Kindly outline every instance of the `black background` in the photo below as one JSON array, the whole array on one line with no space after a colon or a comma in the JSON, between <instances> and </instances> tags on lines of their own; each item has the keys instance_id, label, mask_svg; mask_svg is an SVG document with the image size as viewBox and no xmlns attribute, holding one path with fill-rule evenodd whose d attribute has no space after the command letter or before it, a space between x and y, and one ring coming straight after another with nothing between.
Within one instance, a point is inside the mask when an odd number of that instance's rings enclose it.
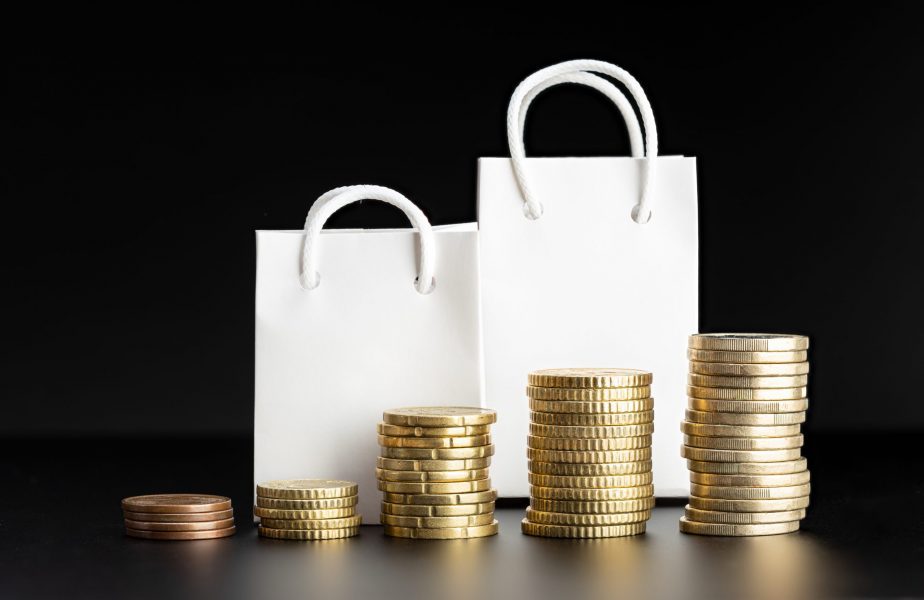
<instances>
[{"instance_id":1,"label":"black background","mask_svg":"<svg viewBox=\"0 0 924 600\"><path fill-rule=\"evenodd\" d=\"M194 7L160 2L99 7L33 4L33 14L4 13L3 198L3 412L0 425L0 590L2 598L283 597L316 592L326 597L459 597L592 596L742 598L921 596L924 555L924 472L920 467L924 404L918 396L924 359L920 233L924 207L921 147L924 131L922 10L913 3L880 2L853 10L849 3L647 3L414 6L311 3L300 11ZM439 224L475 220L475 158L508 155L504 126L508 98L519 81L542 67L576 57L617 63L636 76L652 100L663 154L693 154L699 159L701 330L790 331L812 335L810 402L804 451L812 468L812 504L798 535L740 539L682 536L675 525L683 509L660 498L645 536L590 542L532 538L518 534L526 500L499 503L500 536L448 545L390 538L371 526L346 543L291 544L258 538L251 522L254 228L300 228L312 199L333 186L370 182L396 187ZM593 91L562 86L539 97L527 125L526 146L531 155L626 155L626 130L611 106ZM124 537L118 498L160 491L205 491L233 498L238 532L233 538L192 544L152 543ZM371 202L334 216L333 226L405 226L396 210Z\"/></svg>"},{"instance_id":2,"label":"black background","mask_svg":"<svg viewBox=\"0 0 924 600\"><path fill-rule=\"evenodd\" d=\"M158 14L108 14L119 26L102 32L58 24L10 45L6 69L4 196L5 408L0 434L17 436L248 435L252 430L254 228L300 228L312 199L333 186L372 182L397 188L418 203L436 224L475 220L475 158L508 154L503 121L509 96L518 82L542 66L577 57L615 62L635 75L652 99L663 153L698 157L701 249L701 330L798 331L813 337L809 433L920 429L924 424L924 404L917 395L924 359L920 230L924 210L920 147L924 134L920 12L910 4L877 3L877 9L851 12L844 3L783 6L739 5L610 7L606 19L587 9L556 10L443 7L439 13L403 13L385 5L294 17L280 14L232 28L208 19L142 34ZM561 86L536 101L527 130L527 151L534 155L622 155L629 152L625 128L605 100L588 90ZM371 203L346 209L330 221L333 226L402 226L398 211Z\"/></svg>"}]
</instances>

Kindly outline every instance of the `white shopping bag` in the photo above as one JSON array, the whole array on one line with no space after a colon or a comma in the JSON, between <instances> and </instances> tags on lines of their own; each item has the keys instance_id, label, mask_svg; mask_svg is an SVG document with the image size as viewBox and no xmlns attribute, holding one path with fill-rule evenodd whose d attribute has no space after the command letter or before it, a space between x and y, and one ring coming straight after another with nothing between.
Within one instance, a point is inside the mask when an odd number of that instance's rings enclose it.
<instances>
[{"instance_id":1,"label":"white shopping bag","mask_svg":"<svg viewBox=\"0 0 924 600\"><path fill-rule=\"evenodd\" d=\"M554 65L527 78L513 93L507 119L511 158L483 158L479 159L478 212L482 258L482 287L487 404L500 413L493 431L497 449L491 474L501 496L528 496L526 445L529 417L525 389L528 371L551 367L621 367L645 369L654 373L655 423L653 470L657 496L686 496L688 474L679 453L686 384L686 343L688 334L698 331L697 185L694 158L657 156L657 138L651 108L639 84L624 70L604 62L581 60ZM589 85L609 95L626 118L634 156L622 158L526 158L521 133L528 104L541 90L564 81ZM623 83L637 104L645 132L645 153L633 108L617 88L591 72L606 74Z\"/></svg>"},{"instance_id":2,"label":"white shopping bag","mask_svg":"<svg viewBox=\"0 0 924 600\"><path fill-rule=\"evenodd\" d=\"M284 478L334 478L359 482L359 508L366 523L378 523L380 495L376 488L374 471L378 452L376 425L385 409L418 405L482 405L483 394L477 232L475 223L432 228L423 213L405 197L392 190L376 186L356 186L336 189L318 199L309 212L304 231L257 231L254 453L254 481ZM343 205L365 199L381 200L402 209L415 229L321 231L326 219Z\"/></svg>"}]
</instances>

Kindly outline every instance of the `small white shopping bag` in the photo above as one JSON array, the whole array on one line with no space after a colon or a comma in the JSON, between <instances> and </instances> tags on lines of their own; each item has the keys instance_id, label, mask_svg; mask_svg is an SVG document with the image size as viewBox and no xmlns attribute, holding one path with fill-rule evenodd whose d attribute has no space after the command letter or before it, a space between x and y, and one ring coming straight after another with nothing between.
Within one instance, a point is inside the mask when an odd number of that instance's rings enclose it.
<instances>
[{"instance_id":1,"label":"small white shopping bag","mask_svg":"<svg viewBox=\"0 0 924 600\"><path fill-rule=\"evenodd\" d=\"M316 200L301 231L257 231L254 463L254 481L308 477L344 479L359 482L359 508L365 523L378 523L380 495L375 486L375 469L378 452L376 425L385 409L419 405L482 405L483 393L477 232L475 223L432 228L423 213L406 198L393 190L376 186L355 186L334 190ZM403 210L415 228L383 230L322 230L326 219L344 205L366 199L385 201Z\"/></svg>"},{"instance_id":2,"label":"small white shopping bag","mask_svg":"<svg viewBox=\"0 0 924 600\"><path fill-rule=\"evenodd\" d=\"M483 158L479 159L478 212L481 241L483 310L487 404L502 414L493 431L497 450L491 474L501 496L528 496L526 446L529 412L525 391L528 371L550 367L623 367L649 370L654 373L655 423L653 470L657 496L686 496L687 473L679 452L685 396L687 335L698 330L697 182L694 158L657 156L657 137L650 105L636 79L620 68L604 62L583 60L559 64L530 75L513 93L507 118L511 158ZM533 98L549 86L567 82L588 85L606 93L626 118L634 156L621 158L526 158L521 136L527 109ZM594 72L608 75L623 83L638 106L644 128L644 141L632 106L620 90Z\"/></svg>"}]
</instances>

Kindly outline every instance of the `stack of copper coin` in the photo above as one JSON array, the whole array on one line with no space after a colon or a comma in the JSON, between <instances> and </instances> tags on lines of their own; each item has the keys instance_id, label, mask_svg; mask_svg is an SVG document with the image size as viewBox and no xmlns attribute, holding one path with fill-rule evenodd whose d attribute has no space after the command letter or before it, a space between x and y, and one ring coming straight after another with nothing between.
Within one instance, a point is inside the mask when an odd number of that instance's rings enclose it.
<instances>
[{"instance_id":1,"label":"stack of copper coin","mask_svg":"<svg viewBox=\"0 0 924 600\"><path fill-rule=\"evenodd\" d=\"M654 503L652 479L651 446L653 427L653 400L650 395L651 373L632 369L547 369L529 373L527 392L529 398L531 419L528 442L530 505L522 522L522 531L527 534L548 537L581 538L617 537L644 533Z\"/></svg>"},{"instance_id":2,"label":"stack of copper coin","mask_svg":"<svg viewBox=\"0 0 924 600\"><path fill-rule=\"evenodd\" d=\"M259 536L278 539L312 541L348 538L359 534L361 515L355 515L355 507L358 501L358 484L349 481L318 479L292 479L264 482L256 486L256 505L253 513L260 518Z\"/></svg>"},{"instance_id":3,"label":"stack of copper coin","mask_svg":"<svg viewBox=\"0 0 924 600\"><path fill-rule=\"evenodd\" d=\"M379 488L383 493L381 521L388 536L423 539L463 539L491 536L498 532L498 524L494 517L494 508L497 492L490 486L489 467L494 448L490 436L490 425L496 421L496 411L475 407L412 407L385 411L378 429L381 455L378 459L376 473Z\"/></svg>"},{"instance_id":4,"label":"stack of copper coin","mask_svg":"<svg viewBox=\"0 0 924 600\"><path fill-rule=\"evenodd\" d=\"M722 536L749 536L787 533L797 531L809 503L810 479L806 459L801 456L803 437L800 430L808 403L806 390L809 368L807 357L809 338L799 335L744 333L691 335L689 341L690 368L686 419L680 424L685 440L680 454L687 459L691 482L689 503L679 529L686 533Z\"/></svg>"},{"instance_id":5,"label":"stack of copper coin","mask_svg":"<svg viewBox=\"0 0 924 600\"><path fill-rule=\"evenodd\" d=\"M226 537L234 534L235 530L231 500L222 496L195 494L157 494L125 498L121 501L126 534L133 537L160 540L200 540Z\"/></svg>"}]
</instances>

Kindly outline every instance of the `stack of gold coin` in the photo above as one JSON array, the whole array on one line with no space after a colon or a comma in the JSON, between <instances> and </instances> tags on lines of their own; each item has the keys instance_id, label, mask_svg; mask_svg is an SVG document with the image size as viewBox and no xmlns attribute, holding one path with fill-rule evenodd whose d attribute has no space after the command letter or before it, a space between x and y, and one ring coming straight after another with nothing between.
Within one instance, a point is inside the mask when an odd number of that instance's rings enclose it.
<instances>
[{"instance_id":1,"label":"stack of gold coin","mask_svg":"<svg viewBox=\"0 0 924 600\"><path fill-rule=\"evenodd\" d=\"M809 338L801 335L729 333L692 335L689 339L690 368L686 417L680 426L685 438L680 454L687 459L690 476L690 499L680 523L680 530L686 533L721 536L747 536L781 534L796 531L809 503L810 477L806 459L801 456L803 437L800 431L808 404L807 391Z\"/></svg>"},{"instance_id":2,"label":"stack of gold coin","mask_svg":"<svg viewBox=\"0 0 924 600\"><path fill-rule=\"evenodd\" d=\"M531 412L530 434L528 440L530 506L522 523L522 531L530 535L571 538L600 538L643 534L654 503L651 466L651 443L653 428L653 399L650 395L652 373L633 369L587 369L549 369L529 373L527 391Z\"/></svg>"},{"instance_id":3,"label":"stack of gold coin","mask_svg":"<svg viewBox=\"0 0 924 600\"><path fill-rule=\"evenodd\" d=\"M426 539L459 539L491 536L498 532L498 522L493 518L497 492L491 486L489 468L494 450L490 435L490 425L496 421L496 411L474 407L412 407L384 411L383 422L378 424L378 439L381 451L376 470L379 490L384 493L380 518L387 536Z\"/></svg>"},{"instance_id":4,"label":"stack of gold coin","mask_svg":"<svg viewBox=\"0 0 924 600\"><path fill-rule=\"evenodd\" d=\"M231 501L228 497L199 494L157 494L129 497L121 501L126 534L133 537L160 540L197 540L227 537L235 534L235 528Z\"/></svg>"},{"instance_id":5,"label":"stack of gold coin","mask_svg":"<svg viewBox=\"0 0 924 600\"><path fill-rule=\"evenodd\" d=\"M317 479L291 479L265 482L256 486L257 499L253 514L260 518L259 535L267 538L316 541L347 538L358 535L362 516L354 513L358 499L358 484L349 481Z\"/></svg>"}]
</instances>

